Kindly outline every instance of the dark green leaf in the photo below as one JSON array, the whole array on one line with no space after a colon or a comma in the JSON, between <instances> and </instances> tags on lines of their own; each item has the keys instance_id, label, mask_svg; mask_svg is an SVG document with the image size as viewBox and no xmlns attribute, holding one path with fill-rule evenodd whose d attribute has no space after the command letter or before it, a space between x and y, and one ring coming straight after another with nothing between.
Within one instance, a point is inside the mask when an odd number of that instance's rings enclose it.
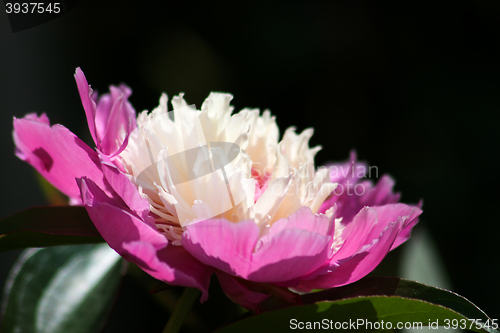
<instances>
[{"instance_id":1,"label":"dark green leaf","mask_svg":"<svg viewBox=\"0 0 500 333\"><path fill-rule=\"evenodd\" d=\"M102 325L115 296L121 276L120 272L123 264L121 258L105 244L92 245L62 246L40 249L29 249L24 251L9 276L5 292L2 311L3 319L1 332L6 333L16 332L31 333L54 333L97 332Z\"/></svg>"},{"instance_id":2,"label":"dark green leaf","mask_svg":"<svg viewBox=\"0 0 500 333\"><path fill-rule=\"evenodd\" d=\"M484 321L489 319L484 312L471 302L465 298L453 292L412 281L393 277L368 277L360 280L352 284L338 288L334 288L315 293L302 295L302 299L305 304L309 304L325 300L336 300L344 298L359 296L385 295L390 296L398 296L422 300L452 309L468 318L475 319L480 319Z\"/></svg>"},{"instance_id":3,"label":"dark green leaf","mask_svg":"<svg viewBox=\"0 0 500 333\"><path fill-rule=\"evenodd\" d=\"M367 296L331 301L326 301L313 304L292 307L268 312L245 319L229 325L218 330L219 333L234 332L279 332L298 329L307 329L309 324L312 329L336 329L366 332L367 331L380 331L406 327L421 328L436 324L446 327L453 328L454 323L467 329L478 332L489 332L479 328L465 317L450 309L423 301L395 296Z\"/></svg>"},{"instance_id":4,"label":"dark green leaf","mask_svg":"<svg viewBox=\"0 0 500 333\"><path fill-rule=\"evenodd\" d=\"M72 206L57 206L53 207L34 207L0 220L0 252L29 247L40 247L60 245L95 243L104 241L90 219L84 207Z\"/></svg>"}]
</instances>

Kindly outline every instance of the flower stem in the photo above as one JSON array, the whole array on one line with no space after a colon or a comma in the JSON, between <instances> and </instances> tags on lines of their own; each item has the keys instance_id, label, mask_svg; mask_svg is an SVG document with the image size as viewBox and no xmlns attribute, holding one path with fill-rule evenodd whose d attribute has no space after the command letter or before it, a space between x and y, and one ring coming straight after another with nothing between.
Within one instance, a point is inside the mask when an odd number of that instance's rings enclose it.
<instances>
[{"instance_id":1,"label":"flower stem","mask_svg":"<svg viewBox=\"0 0 500 333\"><path fill-rule=\"evenodd\" d=\"M182 325L186 317L189 313L192 307L199 298L201 293L198 289L186 287L176 306L163 331L163 333L174 333L178 332Z\"/></svg>"}]
</instances>

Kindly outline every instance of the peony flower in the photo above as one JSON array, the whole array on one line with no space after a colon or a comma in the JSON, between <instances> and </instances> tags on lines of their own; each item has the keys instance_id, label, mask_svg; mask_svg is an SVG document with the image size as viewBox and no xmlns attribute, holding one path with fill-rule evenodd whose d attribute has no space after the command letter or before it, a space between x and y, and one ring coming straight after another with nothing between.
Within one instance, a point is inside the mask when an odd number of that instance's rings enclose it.
<instances>
[{"instance_id":1,"label":"peony flower","mask_svg":"<svg viewBox=\"0 0 500 333\"><path fill-rule=\"evenodd\" d=\"M275 119L267 110L245 109L233 114L230 94L211 93L199 110L187 104L182 94L172 99L173 112L167 110L168 98L163 93L159 106L150 113L144 111L137 116L128 99L132 91L126 86L110 87L110 93L98 98L91 89L82 71L78 67L75 76L92 137L96 146L93 150L62 125L50 125L47 115L30 114L21 119L14 119L14 138L17 156L29 163L57 188L70 197L73 204L83 205L102 236L116 252L154 277L169 284L199 288L202 292L201 302L207 299L210 276L216 274L225 293L235 302L257 312L266 308L262 304L272 299L285 303L296 303L301 301L291 290L302 292L345 285L358 280L373 270L388 252L407 240L422 211L420 207L397 203L400 195L392 193L393 179L384 175L375 186L366 179L366 165L358 162L354 153L348 162L315 169L314 157L321 147L309 148L312 128L297 134L294 128L286 130L281 141Z\"/></svg>"}]
</instances>

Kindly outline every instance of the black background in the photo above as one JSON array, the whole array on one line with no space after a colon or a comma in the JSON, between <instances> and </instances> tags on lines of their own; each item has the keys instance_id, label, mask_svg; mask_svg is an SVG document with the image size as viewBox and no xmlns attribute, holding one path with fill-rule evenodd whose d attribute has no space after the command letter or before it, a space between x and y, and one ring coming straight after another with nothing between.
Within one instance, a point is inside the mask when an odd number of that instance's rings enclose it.
<instances>
[{"instance_id":1,"label":"black background","mask_svg":"<svg viewBox=\"0 0 500 333\"><path fill-rule=\"evenodd\" d=\"M21 117L30 112L46 112L52 123L61 123L89 143L90 137L73 75L76 67L81 66L93 88L105 93L109 84L127 83L133 90L131 101L137 111L156 107L163 90L171 96L184 91L187 101L199 107L210 91L233 92L236 110L246 107L270 108L282 132L292 124L300 130L314 126L312 145L324 146L316 160L318 165L346 159L350 150L356 148L359 158L378 168L380 174L389 173L397 180L396 190L403 192L402 202L415 203L423 197L424 205L420 228L427 227L438 247L456 292L470 299L494 319L500 317L498 280L499 272L498 166L500 89L500 2L492 0L424 4L418 1L289 1L281 3L274 1L188 3L183 1L101 1L81 0L73 9L56 20L13 34L6 14L0 11L0 133L2 189L0 218L30 206L45 204L31 167L15 158L12 134L12 116ZM13 259L13 253L1 255L3 279Z\"/></svg>"}]
</instances>

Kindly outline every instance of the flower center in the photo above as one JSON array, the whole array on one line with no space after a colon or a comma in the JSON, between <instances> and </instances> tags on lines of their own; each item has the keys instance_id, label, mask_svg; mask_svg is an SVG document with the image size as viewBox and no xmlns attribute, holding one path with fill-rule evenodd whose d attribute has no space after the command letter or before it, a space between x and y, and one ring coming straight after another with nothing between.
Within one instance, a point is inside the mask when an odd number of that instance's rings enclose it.
<instances>
[{"instance_id":1,"label":"flower center","mask_svg":"<svg viewBox=\"0 0 500 333\"><path fill-rule=\"evenodd\" d=\"M150 210L159 231L175 244L179 244L184 226L211 218L223 218L235 222L252 219L259 225L264 227L281 218L285 218L302 206L309 206L315 214L322 203L336 186L330 183L326 169L315 172L313 158L319 148L309 149L308 142L313 130L307 130L298 136L293 129L287 130L282 141L278 145L278 129L274 119L267 110L260 116L258 110L245 109L232 115L233 108L229 105L232 95L212 93L203 104L200 112L186 103L181 95L172 99L173 111L167 112L167 95L162 95L159 106L149 114L145 111L138 115L137 128L131 133L127 147L120 155L123 167L150 203Z\"/></svg>"}]
</instances>

